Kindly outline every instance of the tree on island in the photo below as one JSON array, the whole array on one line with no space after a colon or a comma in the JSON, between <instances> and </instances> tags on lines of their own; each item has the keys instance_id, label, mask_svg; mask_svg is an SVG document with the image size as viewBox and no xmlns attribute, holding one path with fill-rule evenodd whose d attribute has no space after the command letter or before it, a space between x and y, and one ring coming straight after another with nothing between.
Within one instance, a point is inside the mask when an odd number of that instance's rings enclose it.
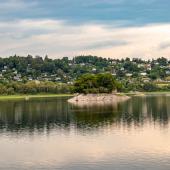
<instances>
[{"instance_id":1,"label":"tree on island","mask_svg":"<svg viewBox=\"0 0 170 170\"><path fill-rule=\"evenodd\" d=\"M74 86L74 92L79 93L86 93L84 94L93 93L110 93L114 90L117 90L117 87L121 87L120 86L112 75L108 73L104 73L102 74L95 74L97 75L91 74L85 74L80 77L75 81Z\"/></svg>"}]
</instances>

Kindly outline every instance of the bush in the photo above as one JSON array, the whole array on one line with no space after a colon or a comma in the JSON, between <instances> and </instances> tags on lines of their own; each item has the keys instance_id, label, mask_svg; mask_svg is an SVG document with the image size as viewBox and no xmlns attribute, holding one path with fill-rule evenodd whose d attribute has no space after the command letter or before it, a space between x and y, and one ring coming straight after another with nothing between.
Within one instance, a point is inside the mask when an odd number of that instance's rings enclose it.
<instances>
[{"instance_id":1,"label":"bush","mask_svg":"<svg viewBox=\"0 0 170 170\"><path fill-rule=\"evenodd\" d=\"M158 88L155 84L151 83L145 83L143 86L143 90L146 91L148 91L149 92L158 90Z\"/></svg>"}]
</instances>

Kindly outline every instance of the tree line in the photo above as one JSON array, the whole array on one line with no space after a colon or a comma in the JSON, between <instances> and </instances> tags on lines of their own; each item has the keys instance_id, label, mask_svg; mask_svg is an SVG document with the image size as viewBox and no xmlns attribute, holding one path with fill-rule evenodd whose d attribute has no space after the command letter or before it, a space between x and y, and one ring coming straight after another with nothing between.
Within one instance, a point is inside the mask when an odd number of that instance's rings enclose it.
<instances>
[{"instance_id":1,"label":"tree line","mask_svg":"<svg viewBox=\"0 0 170 170\"><path fill-rule=\"evenodd\" d=\"M25 83L23 82L14 82L16 81L6 82L0 83L0 95L4 95L25 94L65 94L82 93L86 94L91 93L102 93L123 92L138 91L142 92L163 91L170 91L170 85L161 87L157 86L156 84L151 82L147 82L142 84L138 83L133 83L125 81L120 81L116 80L116 78L109 73L100 73L98 74L85 74L76 79L73 84L59 83L52 82L48 81L30 81Z\"/></svg>"},{"instance_id":2,"label":"tree line","mask_svg":"<svg viewBox=\"0 0 170 170\"><path fill-rule=\"evenodd\" d=\"M4 83L5 84L0 83L0 95L6 95L23 94L69 94L73 92L73 87L70 85L62 83L46 82L41 82L29 81L31 82L24 83L20 82L16 82Z\"/></svg>"}]
</instances>

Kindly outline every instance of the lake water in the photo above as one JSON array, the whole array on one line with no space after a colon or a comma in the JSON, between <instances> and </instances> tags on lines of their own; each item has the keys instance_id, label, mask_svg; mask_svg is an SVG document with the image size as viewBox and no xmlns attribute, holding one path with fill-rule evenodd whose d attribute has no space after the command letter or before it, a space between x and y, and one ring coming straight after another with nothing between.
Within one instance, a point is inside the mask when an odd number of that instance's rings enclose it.
<instances>
[{"instance_id":1,"label":"lake water","mask_svg":"<svg viewBox=\"0 0 170 170\"><path fill-rule=\"evenodd\" d=\"M27 101L0 101L0 170L77 170L163 170L170 170L170 95L158 95L134 97L125 102L112 105L76 106L67 103L67 98L39 99L34 99Z\"/></svg>"}]
</instances>

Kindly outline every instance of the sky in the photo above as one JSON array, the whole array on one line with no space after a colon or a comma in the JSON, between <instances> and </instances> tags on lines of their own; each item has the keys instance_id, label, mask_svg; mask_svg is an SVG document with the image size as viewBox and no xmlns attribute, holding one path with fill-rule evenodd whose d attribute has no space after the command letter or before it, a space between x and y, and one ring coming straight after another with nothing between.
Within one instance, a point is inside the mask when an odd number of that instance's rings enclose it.
<instances>
[{"instance_id":1,"label":"sky","mask_svg":"<svg viewBox=\"0 0 170 170\"><path fill-rule=\"evenodd\" d=\"M137 57L145 59L161 57L166 57L170 59L170 0L28 0L0 0L0 57L6 57L14 54L25 56L29 54L43 56L47 55L51 58L60 58L66 56L71 57L79 55L93 55L114 58Z\"/></svg>"}]
</instances>

